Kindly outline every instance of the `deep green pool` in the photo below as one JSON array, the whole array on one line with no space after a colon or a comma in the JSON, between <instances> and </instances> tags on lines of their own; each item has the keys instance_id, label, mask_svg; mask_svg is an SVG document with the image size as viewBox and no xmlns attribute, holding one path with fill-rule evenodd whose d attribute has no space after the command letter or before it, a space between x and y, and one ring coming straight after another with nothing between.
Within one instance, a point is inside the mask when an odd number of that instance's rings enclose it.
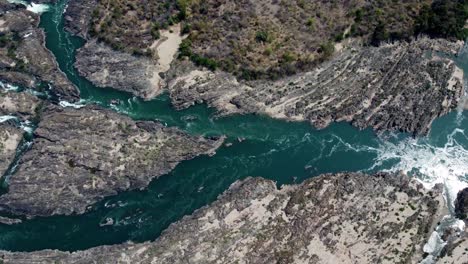
<instances>
[{"instance_id":1,"label":"deep green pool","mask_svg":"<svg viewBox=\"0 0 468 264\"><path fill-rule=\"evenodd\" d=\"M429 185L438 182L444 183L450 196L466 184L468 168L468 139L464 131L468 126L468 113L454 113L436 120L428 138L413 139L401 134L390 134L378 137L370 130L360 131L345 123L334 124L326 129L318 131L306 123L290 123L261 116L252 115L213 119L213 111L201 105L182 111L174 111L166 94L152 101L143 101L128 94L111 89L98 88L79 76L73 67L75 50L83 44L81 39L71 36L63 30L62 16L67 0L61 0L42 16L41 27L45 29L47 46L55 55L61 68L72 82L80 88L82 99L87 103L94 102L107 107L112 99L120 99L123 103L117 110L136 119L158 120L171 126L176 126L190 133L206 135L226 135L233 146L221 148L214 157L202 157L181 163L173 172L153 181L147 190L126 192L110 198L94 206L90 212L79 216L59 216L26 220L21 224L12 226L0 225L0 248L16 251L27 251L49 248L67 250L83 249L98 245L120 243L127 240L139 241L154 240L171 223L211 202L235 181L248 176L260 176L275 180L280 184L297 182L324 173L347 171L359 171L372 172L380 170L404 171ZM468 54L457 59L459 64L468 72ZM106 218L114 218L114 225L101 227ZM240 143L237 138L246 138Z\"/></svg>"}]
</instances>

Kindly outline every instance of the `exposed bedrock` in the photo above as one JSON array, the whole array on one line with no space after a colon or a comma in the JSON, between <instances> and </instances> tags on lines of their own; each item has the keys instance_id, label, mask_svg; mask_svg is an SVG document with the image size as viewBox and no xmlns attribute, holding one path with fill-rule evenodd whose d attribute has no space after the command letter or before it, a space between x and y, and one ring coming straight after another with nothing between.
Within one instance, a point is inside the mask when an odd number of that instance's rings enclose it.
<instances>
[{"instance_id":1,"label":"exposed bedrock","mask_svg":"<svg viewBox=\"0 0 468 264\"><path fill-rule=\"evenodd\" d=\"M434 225L439 219L444 203L440 187L430 191L403 175L378 174L371 176L358 173L341 173L334 175L325 175L310 179L299 185L284 186L278 190L275 182L259 178L249 178L235 183L213 203L198 210L194 213L173 224L156 241L137 244L126 243L121 245L103 246L72 253L48 250L28 253L18 253L0 252L5 263L214 263L415 263L423 259L422 248Z\"/></svg>"},{"instance_id":2,"label":"exposed bedrock","mask_svg":"<svg viewBox=\"0 0 468 264\"><path fill-rule=\"evenodd\" d=\"M84 47L80 48L77 53L75 66L81 76L85 77L98 87L110 87L132 93L143 98L154 97L160 94L163 90L159 88L159 83L153 83L152 80L158 73L155 64L150 58L142 57L137 57L127 53L115 50L108 46L95 40L91 40L86 43Z\"/></svg>"},{"instance_id":3,"label":"exposed bedrock","mask_svg":"<svg viewBox=\"0 0 468 264\"><path fill-rule=\"evenodd\" d=\"M0 115L11 115L16 117L23 121L29 120L30 121L38 117L38 116L44 102L31 94L26 92L8 92L0 91Z\"/></svg>"},{"instance_id":4,"label":"exposed bedrock","mask_svg":"<svg viewBox=\"0 0 468 264\"><path fill-rule=\"evenodd\" d=\"M7 171L14 159L15 158L17 149L23 139L24 131L19 126L19 122L32 121L37 120L40 110L41 112L43 101L30 94L25 92L10 92L0 91L0 170L0 183L3 176Z\"/></svg>"},{"instance_id":5,"label":"exposed bedrock","mask_svg":"<svg viewBox=\"0 0 468 264\"><path fill-rule=\"evenodd\" d=\"M43 30L38 28L39 20L38 15L28 11L20 5L9 4L4 0L0 0L0 32L2 35L2 42L0 45L0 79L11 83L34 89L38 86L45 83L50 84L53 90L61 99L73 101L78 99L79 93L77 89L66 77L64 73L60 71L54 57L45 46L45 36Z\"/></svg>"},{"instance_id":6,"label":"exposed bedrock","mask_svg":"<svg viewBox=\"0 0 468 264\"><path fill-rule=\"evenodd\" d=\"M14 214L32 216L65 215L85 212L87 207L105 197L125 190L145 188L152 179L169 172L180 162L202 154L213 154L222 143L222 139L209 139L188 135L175 128L167 128L156 122L138 122L109 110L93 106L88 106L80 109L56 107L51 105L46 108L42 114L31 149L20 158L18 171L10 178L8 192L0 197L0 209Z\"/></svg>"},{"instance_id":7,"label":"exposed bedrock","mask_svg":"<svg viewBox=\"0 0 468 264\"><path fill-rule=\"evenodd\" d=\"M265 114L275 118L297 121L310 121L316 128L323 128L335 121L346 121L361 129L371 127L377 131L394 130L407 132L418 135L427 134L433 120L455 108L463 94L463 72L449 59L442 57L438 52L454 55L462 48L462 42L455 43L440 39L421 38L410 43L398 42L377 47L366 47L348 48L313 71L296 75L276 81L239 82L234 76L221 72L212 72L196 68L187 61L179 62L168 74L168 89L174 105L179 110L195 104L204 102L217 109L223 115L237 113L256 113Z\"/></svg>"},{"instance_id":8,"label":"exposed bedrock","mask_svg":"<svg viewBox=\"0 0 468 264\"><path fill-rule=\"evenodd\" d=\"M23 131L15 126L7 123L0 123L0 183L2 177L7 171L10 165L13 161L15 157L17 148L23 138Z\"/></svg>"},{"instance_id":9,"label":"exposed bedrock","mask_svg":"<svg viewBox=\"0 0 468 264\"><path fill-rule=\"evenodd\" d=\"M90 17L97 4L97 0L70 0L68 4L64 14L64 26L67 31L82 38L88 39L89 35Z\"/></svg>"}]
</instances>

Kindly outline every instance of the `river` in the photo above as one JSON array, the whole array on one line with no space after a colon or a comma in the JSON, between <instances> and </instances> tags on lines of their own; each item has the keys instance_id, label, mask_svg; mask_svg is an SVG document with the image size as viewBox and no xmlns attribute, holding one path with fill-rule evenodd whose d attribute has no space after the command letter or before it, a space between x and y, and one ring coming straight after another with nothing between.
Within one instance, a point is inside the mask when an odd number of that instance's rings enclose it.
<instances>
[{"instance_id":1,"label":"river","mask_svg":"<svg viewBox=\"0 0 468 264\"><path fill-rule=\"evenodd\" d=\"M62 15L68 0L59 0L58 4L51 6L42 16L40 27L46 31L46 45L56 57L60 67L72 82L80 88L82 103L95 103L108 107L139 120L158 120L170 126L176 126L189 133L205 135L226 135L231 146L223 146L214 157L201 157L181 163L172 172L153 181L146 190L125 192L108 198L92 207L87 214L76 216L60 216L35 218L16 225L0 225L0 248L15 251L29 251L48 248L64 250L79 250L99 245L120 243L129 240L137 242L156 239L168 225L213 201L235 181L250 176L260 176L277 181L278 185L297 182L325 173L352 171L374 172L379 171L404 171L411 177L415 177L429 187L436 183L444 184L450 211L455 192L468 185L468 138L464 131L468 129L468 113L459 111L440 118L434 122L430 135L424 138L414 139L404 134L391 133L378 136L369 129L360 131L346 123L336 123L323 130L316 130L306 122L287 122L256 115L233 116L215 119L213 110L201 104L183 111L172 110L167 94L150 101L143 101L129 94L111 89L98 88L79 76L73 67L75 50L83 45L83 41L64 32ZM460 55L456 60L468 76L468 51ZM119 99L122 103L118 107L110 104L112 99ZM114 225L100 226L112 217Z\"/></svg>"}]
</instances>

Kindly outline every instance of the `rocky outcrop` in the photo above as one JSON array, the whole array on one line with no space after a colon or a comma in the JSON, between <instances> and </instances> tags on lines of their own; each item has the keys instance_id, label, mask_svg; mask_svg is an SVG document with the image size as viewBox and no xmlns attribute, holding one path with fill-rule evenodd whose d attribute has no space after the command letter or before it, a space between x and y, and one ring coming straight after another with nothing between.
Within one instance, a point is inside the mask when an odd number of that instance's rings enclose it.
<instances>
[{"instance_id":1,"label":"rocky outcrop","mask_svg":"<svg viewBox=\"0 0 468 264\"><path fill-rule=\"evenodd\" d=\"M98 43L95 39L86 43L77 53L75 67L81 75L89 80L95 85L103 88L110 87L132 93L143 98L149 98L154 97L162 92L162 87L160 87L158 82L153 82L153 79L159 79L158 73L155 64L151 59L144 57L137 57L124 52L117 51L102 43Z\"/></svg>"},{"instance_id":2,"label":"rocky outcrop","mask_svg":"<svg viewBox=\"0 0 468 264\"><path fill-rule=\"evenodd\" d=\"M4 92L0 91L0 115L13 115L17 117L22 121L26 121L27 120L31 121L36 118L43 104L41 100L34 96L28 93L24 92Z\"/></svg>"},{"instance_id":3,"label":"rocky outcrop","mask_svg":"<svg viewBox=\"0 0 468 264\"><path fill-rule=\"evenodd\" d=\"M23 139L24 132L22 127L27 121L32 123L37 120L38 117L42 108L43 101L34 96L25 92L0 91L0 185L4 179L3 177L15 159L17 150ZM3 186L0 186L0 191L2 191ZM3 222L1 218L0 222Z\"/></svg>"},{"instance_id":4,"label":"rocky outcrop","mask_svg":"<svg viewBox=\"0 0 468 264\"><path fill-rule=\"evenodd\" d=\"M23 138L23 132L21 129L7 123L0 123L0 182L2 181L2 177L6 172L15 158L17 148Z\"/></svg>"},{"instance_id":5,"label":"rocky outcrop","mask_svg":"<svg viewBox=\"0 0 468 264\"><path fill-rule=\"evenodd\" d=\"M151 47L152 53L152 57L147 57L128 53L118 50L113 49L107 45L99 42L95 39L88 41L77 53L75 66L81 76L85 77L95 85L102 88L109 87L128 92L145 99L152 99L162 93L165 86L164 75L170 68L171 63L174 59L183 38L180 34L181 29L179 25L174 25L170 29L161 31L161 38L153 43Z\"/></svg>"},{"instance_id":6,"label":"rocky outcrop","mask_svg":"<svg viewBox=\"0 0 468 264\"><path fill-rule=\"evenodd\" d=\"M422 260L423 254L422 248L435 223L440 216L440 209L444 206L440 188L430 191L403 175L377 174L373 176L356 173L344 173L333 175L325 175L308 180L299 185L283 186L280 190L273 181L257 178L250 178L234 183L218 200L173 224L154 242L108 246L103 246L73 253L48 250L29 253L0 252L4 263L116 263L120 262L143 263L342 263L415 263Z\"/></svg>"},{"instance_id":7,"label":"rocky outcrop","mask_svg":"<svg viewBox=\"0 0 468 264\"><path fill-rule=\"evenodd\" d=\"M89 106L79 109L49 106L42 114L31 149L20 158L18 171L9 179L8 192L0 197L0 211L31 216L63 215L86 212L87 207L105 197L126 190L145 188L152 179L169 172L180 162L202 154L213 154L222 143L223 139L208 139L188 135L174 128L167 128L156 122L138 122L109 110L105 110L94 106Z\"/></svg>"},{"instance_id":8,"label":"rocky outcrop","mask_svg":"<svg viewBox=\"0 0 468 264\"><path fill-rule=\"evenodd\" d=\"M256 113L265 114L275 118L298 121L310 121L316 128L324 128L332 122L347 121L359 128L371 127L378 131L387 130L397 130L419 135L427 133L433 120L455 108L463 93L463 72L451 60L438 56L435 52L447 52L454 55L462 47L462 43L453 43L448 41L422 38L409 43L398 42L377 47L360 47L346 49L329 62L323 64L316 70L272 82L261 81L253 82L239 82L234 76L221 72L212 72L195 68L186 61L181 63L168 74L169 92L176 109L184 109L194 104L204 102L217 109L222 115L236 113Z\"/></svg>"},{"instance_id":9,"label":"rocky outcrop","mask_svg":"<svg viewBox=\"0 0 468 264\"><path fill-rule=\"evenodd\" d=\"M468 222L468 188L466 188L464 189L458 193L457 198L455 202L455 212L456 216L460 219L465 220Z\"/></svg>"},{"instance_id":10,"label":"rocky outcrop","mask_svg":"<svg viewBox=\"0 0 468 264\"><path fill-rule=\"evenodd\" d=\"M452 234L453 238L448 244L443 251L437 262L439 264L468 264L468 228L465 228L465 231L461 234L458 235Z\"/></svg>"},{"instance_id":11,"label":"rocky outcrop","mask_svg":"<svg viewBox=\"0 0 468 264\"><path fill-rule=\"evenodd\" d=\"M98 0L72 0L68 2L66 10L64 14L64 26L66 30L74 35L76 35L85 39L88 39L89 35L89 31L91 15L97 4Z\"/></svg>"},{"instance_id":12,"label":"rocky outcrop","mask_svg":"<svg viewBox=\"0 0 468 264\"><path fill-rule=\"evenodd\" d=\"M28 11L23 7L19 5L9 4L2 0L0 3L0 31L2 38L0 45L0 79L4 80L10 83L18 84L33 89L42 84L47 83L51 85L54 92L62 99L72 101L78 99L79 93L77 89L66 77L59 69L54 57L45 47L45 36L42 30L38 29L39 19L38 15Z\"/></svg>"}]
</instances>

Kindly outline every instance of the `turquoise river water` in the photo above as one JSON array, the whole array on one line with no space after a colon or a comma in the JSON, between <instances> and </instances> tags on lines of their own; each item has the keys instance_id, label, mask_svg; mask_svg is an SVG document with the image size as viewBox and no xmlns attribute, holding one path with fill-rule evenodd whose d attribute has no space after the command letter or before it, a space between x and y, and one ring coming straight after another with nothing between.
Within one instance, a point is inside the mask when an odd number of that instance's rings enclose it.
<instances>
[{"instance_id":1,"label":"turquoise river water","mask_svg":"<svg viewBox=\"0 0 468 264\"><path fill-rule=\"evenodd\" d=\"M459 111L440 118L434 122L430 136L415 139L403 134L389 134L377 136L370 130L359 131L346 123L336 123L323 130L316 130L307 123L286 122L256 115L233 116L219 119L213 119L214 111L201 104L183 111L172 110L167 94L150 101L143 101L129 94L110 89L98 88L79 76L73 67L75 50L84 44L82 40L71 36L63 30L63 14L68 0L59 0L57 4L49 7L48 12L43 13L40 26L46 31L46 45L56 57L60 67L72 82L79 87L83 103L95 103L108 107L139 120L159 120L169 126L176 126L189 133L204 135L226 135L233 146L221 148L214 157L201 157L181 163L174 171L153 181L146 190L125 192L98 203L87 214L76 216L58 216L25 220L19 225L0 225L0 249L19 251L29 251L48 248L66 250L77 250L105 244L115 244L130 240L138 242L156 239L167 226L195 210L212 202L235 181L250 176L260 176L277 181L278 185L297 182L325 173L345 171L404 171L411 177L416 177L428 187L436 183L445 184L449 207L455 193L468 184L468 138L465 133L468 128L468 113ZM468 76L468 52L462 52L455 60ZM109 104L112 99L119 99L124 103L117 107ZM99 226L111 217L115 223L110 226ZM246 138L242 143L237 138Z\"/></svg>"}]
</instances>

